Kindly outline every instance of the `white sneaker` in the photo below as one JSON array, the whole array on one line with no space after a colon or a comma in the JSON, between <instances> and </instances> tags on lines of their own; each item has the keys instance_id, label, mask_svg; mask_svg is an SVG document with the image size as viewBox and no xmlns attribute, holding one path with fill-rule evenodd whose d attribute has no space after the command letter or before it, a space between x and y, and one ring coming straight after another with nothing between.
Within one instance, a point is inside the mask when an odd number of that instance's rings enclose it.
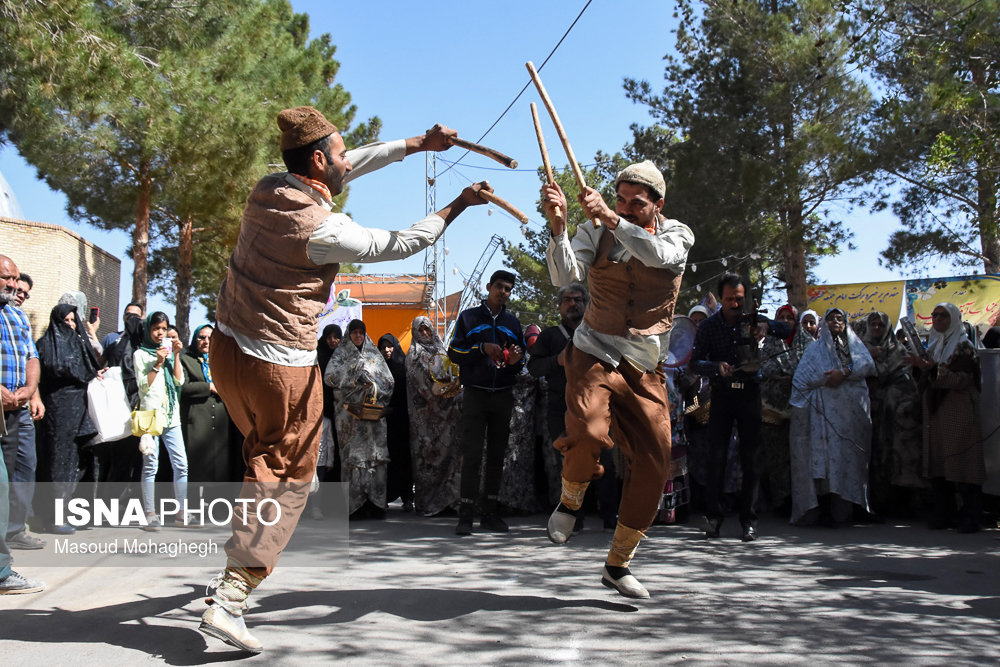
<instances>
[{"instance_id":1,"label":"white sneaker","mask_svg":"<svg viewBox=\"0 0 1000 667\"><path fill-rule=\"evenodd\" d=\"M199 629L204 633L219 639L228 644L245 651L256 654L262 652L263 648L261 643L248 632L243 615L233 615L219 604L212 604L203 614Z\"/></svg>"},{"instance_id":2,"label":"white sneaker","mask_svg":"<svg viewBox=\"0 0 1000 667\"><path fill-rule=\"evenodd\" d=\"M650 596L648 592L625 567L626 574L617 579L613 578L605 565L602 572L602 584L607 587L615 589L622 595L626 597L640 599L648 599Z\"/></svg>"},{"instance_id":3,"label":"white sneaker","mask_svg":"<svg viewBox=\"0 0 1000 667\"><path fill-rule=\"evenodd\" d=\"M27 578L16 572L12 571L8 576L0 580L0 595L21 594L26 594L40 592L45 588L45 584L41 581L33 580Z\"/></svg>"},{"instance_id":4,"label":"white sneaker","mask_svg":"<svg viewBox=\"0 0 1000 667\"><path fill-rule=\"evenodd\" d=\"M560 503L550 516L547 525L547 534L549 538L553 543L562 544L567 542L572 535L577 519L574 515L559 511Z\"/></svg>"}]
</instances>

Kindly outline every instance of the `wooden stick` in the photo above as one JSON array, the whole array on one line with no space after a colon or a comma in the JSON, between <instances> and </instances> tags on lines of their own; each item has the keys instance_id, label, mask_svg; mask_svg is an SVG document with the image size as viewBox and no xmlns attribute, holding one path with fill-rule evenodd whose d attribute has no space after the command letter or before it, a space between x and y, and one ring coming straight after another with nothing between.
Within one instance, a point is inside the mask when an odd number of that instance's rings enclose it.
<instances>
[{"instance_id":1,"label":"wooden stick","mask_svg":"<svg viewBox=\"0 0 1000 667\"><path fill-rule=\"evenodd\" d=\"M478 193L481 198L505 210L515 217L521 222L525 224L529 222L528 216L506 201L490 192L481 189Z\"/></svg>"},{"instance_id":2,"label":"wooden stick","mask_svg":"<svg viewBox=\"0 0 1000 667\"><path fill-rule=\"evenodd\" d=\"M537 107L533 101L530 106L534 125L548 185L554 184L554 178L539 118L537 111ZM557 205L554 209L554 216L558 217L561 214Z\"/></svg>"},{"instance_id":3,"label":"wooden stick","mask_svg":"<svg viewBox=\"0 0 1000 667\"><path fill-rule=\"evenodd\" d=\"M516 169L518 164L517 161L493 149L455 137L450 137L449 142L453 145L472 151L491 158L509 168Z\"/></svg>"},{"instance_id":4,"label":"wooden stick","mask_svg":"<svg viewBox=\"0 0 1000 667\"><path fill-rule=\"evenodd\" d=\"M528 60L526 67L534 83L551 118L568 159L576 181L582 195L587 186L584 177L570 145L564 129L552 102L548 95L532 62ZM595 228L600 226L600 222L596 218L591 221Z\"/></svg>"}]
</instances>

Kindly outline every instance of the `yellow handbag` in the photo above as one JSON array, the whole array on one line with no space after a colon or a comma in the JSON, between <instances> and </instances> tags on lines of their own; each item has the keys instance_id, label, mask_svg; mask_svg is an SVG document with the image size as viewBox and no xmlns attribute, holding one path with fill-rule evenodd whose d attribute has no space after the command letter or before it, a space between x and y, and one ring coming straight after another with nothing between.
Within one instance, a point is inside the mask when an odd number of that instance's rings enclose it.
<instances>
[{"instance_id":1,"label":"yellow handbag","mask_svg":"<svg viewBox=\"0 0 1000 667\"><path fill-rule=\"evenodd\" d=\"M158 409L152 410L134 410L131 417L132 433L135 436L147 435L158 436L162 434L165 426L165 417L163 411Z\"/></svg>"}]
</instances>

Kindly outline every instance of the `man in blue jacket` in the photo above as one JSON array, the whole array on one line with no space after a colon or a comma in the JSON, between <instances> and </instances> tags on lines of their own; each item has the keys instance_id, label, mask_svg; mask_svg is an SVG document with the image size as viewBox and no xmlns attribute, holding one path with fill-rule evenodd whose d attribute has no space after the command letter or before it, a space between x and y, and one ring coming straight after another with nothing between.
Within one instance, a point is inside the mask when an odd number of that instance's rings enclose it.
<instances>
[{"instance_id":1,"label":"man in blue jacket","mask_svg":"<svg viewBox=\"0 0 1000 667\"><path fill-rule=\"evenodd\" d=\"M517 318L505 309L515 283L515 276L508 271L500 270L493 273L487 286L488 297L480 306L461 311L448 352L450 359L460 366L460 377L463 386L461 500L456 535L472 534L475 502L478 495L484 442L486 447L485 498L480 526L484 530L492 532L507 532L508 526L499 515L498 498L504 456L509 436L510 420L514 402L513 385L523 366L523 339L521 326Z\"/></svg>"}]
</instances>

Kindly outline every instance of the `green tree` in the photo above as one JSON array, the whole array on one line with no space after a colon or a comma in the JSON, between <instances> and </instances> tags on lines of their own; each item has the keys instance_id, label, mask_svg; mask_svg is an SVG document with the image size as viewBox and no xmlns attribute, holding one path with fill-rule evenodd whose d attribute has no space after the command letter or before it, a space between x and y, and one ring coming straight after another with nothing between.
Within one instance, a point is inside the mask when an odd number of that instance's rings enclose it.
<instances>
[{"instance_id":1,"label":"green tree","mask_svg":"<svg viewBox=\"0 0 1000 667\"><path fill-rule=\"evenodd\" d=\"M132 230L133 300L145 303L151 242L154 250L152 285L176 303L178 325L185 334L192 289L212 300L238 229L239 212L253 182L279 161L274 117L282 107L312 103L345 132L345 140L352 144L377 136L377 118L348 132L355 113L348 93L333 81L338 67L329 35L308 41L308 16L294 14L287 0L214 0L198 3L166 1L28 3L22 9L4 0L3 15L18 18L0 27L6 46L0 48L4 85L0 101L7 135L50 186L67 194L70 216L102 228Z\"/></svg>"},{"instance_id":2,"label":"green tree","mask_svg":"<svg viewBox=\"0 0 1000 667\"><path fill-rule=\"evenodd\" d=\"M523 240L516 245L509 243L502 246L508 265L519 277L515 298L507 305L511 310L529 315L528 319L533 320L541 314L541 326L553 326L559 322L556 304L557 287L552 285L546 261L546 250L550 236L548 227L537 229L525 226L523 230ZM613 206L614 194L611 186L615 173L623 167L626 161L619 153L611 157L598 151L594 166L583 169L586 184L601 191L609 205ZM568 167L554 171L555 180L566 193L568 203L567 230L572 238L578 225L586 222L581 208L576 199L579 189L572 172ZM545 219L540 197L536 204L541 220ZM545 182L544 170L539 169L540 184Z\"/></svg>"},{"instance_id":3,"label":"green tree","mask_svg":"<svg viewBox=\"0 0 1000 667\"><path fill-rule=\"evenodd\" d=\"M890 268L920 267L934 258L946 258L959 265L1000 272L1000 211L997 204L1000 187L1000 98L998 92L1000 53L1000 3L996 0L849 0L843 3L846 13L854 18L859 61L869 67L885 91L877 111L880 129L871 147L886 175L878 192L884 205L890 204L903 226L893 234L881 257Z\"/></svg>"},{"instance_id":4,"label":"green tree","mask_svg":"<svg viewBox=\"0 0 1000 667\"><path fill-rule=\"evenodd\" d=\"M848 61L852 43L848 23L827 0L678 0L677 56L667 55L664 92L655 95L649 82L626 79L626 91L632 100L648 105L659 125L636 129L636 153L650 157L669 173L666 213L690 225L697 236L691 262L726 256L756 265L751 274L762 283L771 272L784 285L791 304L805 306L808 269L820 254L836 254L851 238L833 206L842 204L862 181L868 168L862 150L870 94Z\"/></svg>"}]
</instances>

